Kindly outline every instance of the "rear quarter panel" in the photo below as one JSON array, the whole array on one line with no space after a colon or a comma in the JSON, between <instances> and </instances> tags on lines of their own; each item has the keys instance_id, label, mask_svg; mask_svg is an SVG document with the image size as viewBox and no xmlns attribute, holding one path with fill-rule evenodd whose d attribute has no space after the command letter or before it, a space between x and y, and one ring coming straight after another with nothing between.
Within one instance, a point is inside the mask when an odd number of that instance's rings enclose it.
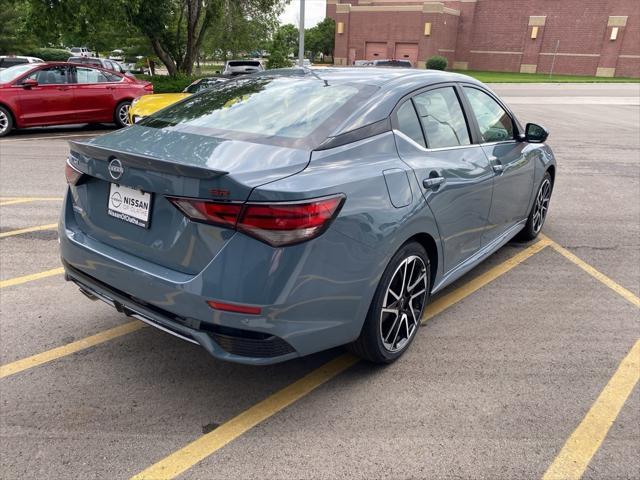
<instances>
[{"instance_id":1,"label":"rear quarter panel","mask_svg":"<svg viewBox=\"0 0 640 480\"><path fill-rule=\"evenodd\" d=\"M411 237L420 233L429 233L438 243L437 227L416 183L415 177L408 166L398 157L392 132L387 132L377 136L330 150L313 152L310 164L305 170L297 174L255 189L250 196L250 201L274 201L297 200L339 193L346 194L346 200L338 216L327 232L309 244L307 255L301 263L286 292L280 292L289 298L289 304L295 304L298 291L301 301L312 293L314 297L330 302L332 298L342 298L343 312L333 312L346 326L345 336L355 339L359 333L380 278L393 254ZM402 197L411 199L407 205L397 208L392 203L383 172L403 170L409 173ZM318 320L326 319L326 313L321 309L317 309Z\"/></svg>"}]
</instances>

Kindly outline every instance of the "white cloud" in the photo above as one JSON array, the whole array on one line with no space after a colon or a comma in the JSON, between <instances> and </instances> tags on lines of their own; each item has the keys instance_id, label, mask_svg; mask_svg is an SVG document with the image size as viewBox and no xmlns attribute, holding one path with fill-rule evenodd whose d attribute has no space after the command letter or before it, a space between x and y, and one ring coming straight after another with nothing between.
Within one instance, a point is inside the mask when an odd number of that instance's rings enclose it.
<instances>
[{"instance_id":1,"label":"white cloud","mask_svg":"<svg viewBox=\"0 0 640 480\"><path fill-rule=\"evenodd\" d=\"M305 28L313 27L325 18L326 10L326 0L305 0ZM299 18L300 0L292 0L289 5L286 6L284 11L279 18L281 24L286 24L290 23L299 26Z\"/></svg>"}]
</instances>

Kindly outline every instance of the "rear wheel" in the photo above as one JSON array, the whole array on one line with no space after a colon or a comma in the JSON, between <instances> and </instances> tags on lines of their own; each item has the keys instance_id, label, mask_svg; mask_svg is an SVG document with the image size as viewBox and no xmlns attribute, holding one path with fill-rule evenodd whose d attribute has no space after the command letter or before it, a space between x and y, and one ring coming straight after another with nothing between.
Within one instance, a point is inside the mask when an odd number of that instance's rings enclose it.
<instances>
[{"instance_id":1,"label":"rear wheel","mask_svg":"<svg viewBox=\"0 0 640 480\"><path fill-rule=\"evenodd\" d=\"M415 241L404 245L394 256L389 263L381 279L373 299L359 338L348 346L350 350L358 356L375 363L391 363L401 356L408 348L417 333L424 308L429 298L430 277L429 259L423 247Z\"/></svg>"},{"instance_id":2,"label":"rear wheel","mask_svg":"<svg viewBox=\"0 0 640 480\"><path fill-rule=\"evenodd\" d=\"M10 112L5 108L0 106L0 137L7 136L13 127L13 118Z\"/></svg>"},{"instance_id":3,"label":"rear wheel","mask_svg":"<svg viewBox=\"0 0 640 480\"><path fill-rule=\"evenodd\" d=\"M124 127L130 125L129 118L129 110L131 106L131 101L123 101L118 104L115 110L114 117L114 121L118 127Z\"/></svg>"},{"instance_id":4,"label":"rear wheel","mask_svg":"<svg viewBox=\"0 0 640 480\"><path fill-rule=\"evenodd\" d=\"M553 185L550 173L546 172L536 194L535 200L524 228L519 233L517 237L520 240L527 241L535 239L540 232L544 224L548 211Z\"/></svg>"}]
</instances>

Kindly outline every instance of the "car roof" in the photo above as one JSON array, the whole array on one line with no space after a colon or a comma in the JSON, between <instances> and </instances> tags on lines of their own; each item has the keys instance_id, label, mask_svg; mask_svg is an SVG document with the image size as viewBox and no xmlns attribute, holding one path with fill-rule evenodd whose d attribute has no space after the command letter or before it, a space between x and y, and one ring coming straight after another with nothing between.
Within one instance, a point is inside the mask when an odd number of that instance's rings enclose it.
<instances>
[{"instance_id":1,"label":"car roof","mask_svg":"<svg viewBox=\"0 0 640 480\"><path fill-rule=\"evenodd\" d=\"M472 77L456 73L436 70L392 67L370 67L312 67L283 69L279 70L283 75L300 76L303 71L305 77L311 75L335 84L345 83L365 85L372 85L378 87L375 93L339 125L338 124L330 136L336 136L386 119L397 103L406 95L416 90L433 85L444 83L459 82L469 83L487 87ZM269 75L270 70L262 73Z\"/></svg>"}]
</instances>

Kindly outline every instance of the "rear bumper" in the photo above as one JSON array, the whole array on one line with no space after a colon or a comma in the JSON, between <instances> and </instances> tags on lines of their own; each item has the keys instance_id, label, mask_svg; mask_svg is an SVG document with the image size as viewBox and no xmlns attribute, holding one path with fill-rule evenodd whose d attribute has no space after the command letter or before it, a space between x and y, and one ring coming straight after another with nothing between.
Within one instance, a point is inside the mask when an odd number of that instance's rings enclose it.
<instances>
[{"instance_id":1,"label":"rear bumper","mask_svg":"<svg viewBox=\"0 0 640 480\"><path fill-rule=\"evenodd\" d=\"M89 298L103 300L122 312L190 342L199 344L215 357L223 360L256 365L272 364L351 342L359 335L376 283L371 280L377 273L370 271L376 263L365 247L330 229L316 240L291 247L276 249L241 234L236 234L200 273L193 275L172 270L132 255L96 240L79 228L75 218L72 197L68 194L65 199L59 227L60 249L67 280L74 281ZM213 310L206 304L207 300L258 306L263 310L259 316Z\"/></svg>"}]
</instances>

